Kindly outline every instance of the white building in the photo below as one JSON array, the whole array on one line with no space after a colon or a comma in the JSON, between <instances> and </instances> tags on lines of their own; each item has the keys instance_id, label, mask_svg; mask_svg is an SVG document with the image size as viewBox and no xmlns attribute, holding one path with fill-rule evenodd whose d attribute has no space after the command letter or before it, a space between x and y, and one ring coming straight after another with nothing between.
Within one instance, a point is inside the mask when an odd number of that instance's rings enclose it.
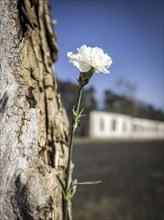
<instances>
[{"instance_id":1,"label":"white building","mask_svg":"<svg viewBox=\"0 0 164 220\"><path fill-rule=\"evenodd\" d=\"M83 130L87 131L87 135L90 137L101 138L144 138L151 139L149 138L158 139L164 139L164 123L162 122L152 120L137 118L125 115L113 113L96 111L92 111L91 113L90 111L89 118L87 128L82 126Z\"/></svg>"}]
</instances>

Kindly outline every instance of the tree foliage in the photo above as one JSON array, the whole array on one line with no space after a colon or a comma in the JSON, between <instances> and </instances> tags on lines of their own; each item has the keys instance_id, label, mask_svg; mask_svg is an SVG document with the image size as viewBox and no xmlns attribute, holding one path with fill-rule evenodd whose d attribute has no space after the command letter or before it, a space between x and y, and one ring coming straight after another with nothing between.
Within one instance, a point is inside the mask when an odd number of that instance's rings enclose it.
<instances>
[{"instance_id":1,"label":"tree foliage","mask_svg":"<svg viewBox=\"0 0 164 220\"><path fill-rule=\"evenodd\" d=\"M60 92L61 96L62 102L67 111L72 111L73 105L73 103L76 103L77 95L77 89L78 91L77 85L69 81L62 81L58 80L59 94ZM85 114L91 111L92 110L96 110L97 108L97 102L95 96L95 89L92 87L87 88L89 89L84 89L83 94L84 92L84 94L81 101L81 106L83 106Z\"/></svg>"},{"instance_id":2,"label":"tree foliage","mask_svg":"<svg viewBox=\"0 0 164 220\"><path fill-rule=\"evenodd\" d=\"M106 90L104 94L104 110L106 111L124 114L129 115L136 117L151 119L156 120L160 120L158 121L164 120L164 114L162 111L162 110L157 109L151 105L146 104L142 102L136 100L129 96L117 94L110 90Z\"/></svg>"}]
</instances>

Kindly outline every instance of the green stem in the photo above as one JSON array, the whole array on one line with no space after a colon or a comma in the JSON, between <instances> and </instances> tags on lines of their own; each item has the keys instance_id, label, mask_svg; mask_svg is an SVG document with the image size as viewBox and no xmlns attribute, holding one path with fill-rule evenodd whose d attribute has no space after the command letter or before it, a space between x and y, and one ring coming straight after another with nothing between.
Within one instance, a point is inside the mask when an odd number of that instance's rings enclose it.
<instances>
[{"instance_id":1,"label":"green stem","mask_svg":"<svg viewBox=\"0 0 164 220\"><path fill-rule=\"evenodd\" d=\"M72 156L73 148L74 136L76 128L73 127L74 118L73 117L72 124L71 135L70 140L69 151L67 167L66 174L66 178L65 191L66 195L70 187L71 183L71 166ZM74 110L79 113L80 108L80 104L81 100L83 87L79 87L78 97L77 98L77 102ZM64 211L63 216L64 214L64 220L68 220L68 200L64 200Z\"/></svg>"}]
</instances>

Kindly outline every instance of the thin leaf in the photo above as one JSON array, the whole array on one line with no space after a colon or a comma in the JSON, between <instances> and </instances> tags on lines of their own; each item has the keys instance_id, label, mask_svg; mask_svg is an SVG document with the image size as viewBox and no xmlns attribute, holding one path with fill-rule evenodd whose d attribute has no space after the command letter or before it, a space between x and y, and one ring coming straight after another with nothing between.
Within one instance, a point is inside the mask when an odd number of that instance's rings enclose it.
<instances>
[{"instance_id":1,"label":"thin leaf","mask_svg":"<svg viewBox=\"0 0 164 220\"><path fill-rule=\"evenodd\" d=\"M58 182L61 187L62 191L65 197L65 187L62 181L58 175L56 175Z\"/></svg>"},{"instance_id":2,"label":"thin leaf","mask_svg":"<svg viewBox=\"0 0 164 220\"><path fill-rule=\"evenodd\" d=\"M77 186L78 185L93 185L102 183L102 181L89 181L85 182L79 182L72 185L69 189L69 191L71 191L73 187Z\"/></svg>"},{"instance_id":3,"label":"thin leaf","mask_svg":"<svg viewBox=\"0 0 164 220\"><path fill-rule=\"evenodd\" d=\"M101 181L88 181L86 182L78 182L77 185L90 185L99 184L103 182Z\"/></svg>"},{"instance_id":4,"label":"thin leaf","mask_svg":"<svg viewBox=\"0 0 164 220\"><path fill-rule=\"evenodd\" d=\"M77 186L77 179L73 180L75 181L72 181L71 185L68 191L68 192L72 194L72 196L75 194ZM72 192L71 193L71 191L72 191Z\"/></svg>"},{"instance_id":5,"label":"thin leaf","mask_svg":"<svg viewBox=\"0 0 164 220\"><path fill-rule=\"evenodd\" d=\"M79 112L79 116L80 114L81 116L84 111L84 108L80 110L82 111Z\"/></svg>"}]
</instances>

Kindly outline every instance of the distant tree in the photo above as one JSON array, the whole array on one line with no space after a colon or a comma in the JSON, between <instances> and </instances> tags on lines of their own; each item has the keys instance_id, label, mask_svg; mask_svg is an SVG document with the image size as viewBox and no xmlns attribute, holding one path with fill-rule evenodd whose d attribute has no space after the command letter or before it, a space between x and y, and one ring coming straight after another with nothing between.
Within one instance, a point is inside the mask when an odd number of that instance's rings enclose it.
<instances>
[{"instance_id":1,"label":"distant tree","mask_svg":"<svg viewBox=\"0 0 164 220\"><path fill-rule=\"evenodd\" d=\"M127 97L131 99L134 99L135 97L137 87L136 84L135 84L124 79L119 79L116 83L117 91L118 89L119 94L122 94Z\"/></svg>"},{"instance_id":2,"label":"distant tree","mask_svg":"<svg viewBox=\"0 0 164 220\"><path fill-rule=\"evenodd\" d=\"M75 103L77 96L77 85L69 81L62 81L58 80L59 93L61 94L61 98L63 105L67 110L68 112L72 110L73 104L74 103ZM92 110L96 110L97 108L97 104L95 96L95 89L92 87L87 88L89 89L84 89L83 94L84 92L83 98L82 96L81 107L82 105L85 111L86 114Z\"/></svg>"},{"instance_id":3,"label":"distant tree","mask_svg":"<svg viewBox=\"0 0 164 220\"><path fill-rule=\"evenodd\" d=\"M155 120L162 121L164 120L164 112L161 111L163 110L157 109L151 105L148 105L142 102L136 102L136 113L138 117L151 119Z\"/></svg>"},{"instance_id":4,"label":"distant tree","mask_svg":"<svg viewBox=\"0 0 164 220\"><path fill-rule=\"evenodd\" d=\"M82 136L87 135L87 133L88 129L87 124L89 113L90 111L98 109L97 108L97 102L95 96L95 89L92 87L90 87L83 90L83 94L81 104L82 108L84 108L84 112L85 116L81 121L79 127L76 132L77 137L78 136ZM61 98L63 105L67 111L68 118L69 118L71 124L72 117L72 113L73 103L76 103L77 95L77 85L69 81L62 81L58 80L58 88L60 95L61 93Z\"/></svg>"},{"instance_id":5,"label":"distant tree","mask_svg":"<svg viewBox=\"0 0 164 220\"><path fill-rule=\"evenodd\" d=\"M84 102L84 108L86 112L90 112L90 111L98 109L97 108L97 102L95 96L95 91L94 87L89 87L89 88L84 90L84 100L83 98Z\"/></svg>"},{"instance_id":6,"label":"distant tree","mask_svg":"<svg viewBox=\"0 0 164 220\"><path fill-rule=\"evenodd\" d=\"M137 101L129 96L117 94L110 90L106 90L104 94L104 110L107 111L116 113L120 113L137 117L150 119L155 120L163 121L164 119L164 112L161 110L155 108L151 105L149 105L139 101Z\"/></svg>"},{"instance_id":7,"label":"distant tree","mask_svg":"<svg viewBox=\"0 0 164 220\"><path fill-rule=\"evenodd\" d=\"M131 115L135 115L136 110L135 105L135 104L132 99L129 98L124 95L120 95L115 93L110 90L106 90L108 91L105 91L105 95L104 102L105 110L107 111L119 113Z\"/></svg>"}]
</instances>

